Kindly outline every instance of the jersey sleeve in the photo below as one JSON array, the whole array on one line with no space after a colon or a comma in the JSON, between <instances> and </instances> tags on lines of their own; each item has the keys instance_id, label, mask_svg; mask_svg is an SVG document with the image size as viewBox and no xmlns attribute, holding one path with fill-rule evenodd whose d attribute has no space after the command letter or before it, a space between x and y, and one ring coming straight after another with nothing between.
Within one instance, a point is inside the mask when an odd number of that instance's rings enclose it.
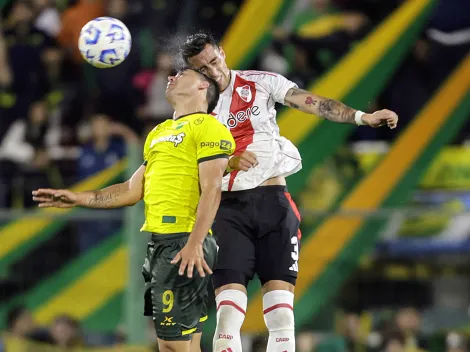
<instances>
[{"instance_id":1,"label":"jersey sleeve","mask_svg":"<svg viewBox=\"0 0 470 352\"><path fill-rule=\"evenodd\" d=\"M272 96L275 101L281 104L285 103L284 99L288 91L293 88L298 88L297 84L289 80L283 76L278 74L271 74L264 76L270 88L270 92Z\"/></svg>"},{"instance_id":2,"label":"jersey sleeve","mask_svg":"<svg viewBox=\"0 0 470 352\"><path fill-rule=\"evenodd\" d=\"M199 163L218 158L228 158L235 150L235 142L231 134L227 128L213 117L209 115L201 115L194 123L194 135L196 143L197 159Z\"/></svg>"},{"instance_id":3,"label":"jersey sleeve","mask_svg":"<svg viewBox=\"0 0 470 352\"><path fill-rule=\"evenodd\" d=\"M151 140L152 140L153 132L152 130L147 136L146 139L143 150L143 162L145 166L147 163L148 152L149 152Z\"/></svg>"}]
</instances>

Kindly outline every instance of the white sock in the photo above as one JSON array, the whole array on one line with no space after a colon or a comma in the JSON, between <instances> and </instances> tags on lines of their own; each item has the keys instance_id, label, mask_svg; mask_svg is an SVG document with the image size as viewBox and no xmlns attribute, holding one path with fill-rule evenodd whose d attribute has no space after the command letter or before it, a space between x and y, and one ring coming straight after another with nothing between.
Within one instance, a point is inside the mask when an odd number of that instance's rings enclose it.
<instances>
[{"instance_id":1,"label":"white sock","mask_svg":"<svg viewBox=\"0 0 470 352\"><path fill-rule=\"evenodd\" d=\"M288 291L282 290L276 290L266 293L263 297L263 304L264 320L269 332L267 352L295 352L295 326L293 308L294 298L294 294Z\"/></svg>"},{"instance_id":2,"label":"white sock","mask_svg":"<svg viewBox=\"0 0 470 352\"><path fill-rule=\"evenodd\" d=\"M242 352L242 347L240 335L240 330L244 320L247 306L247 297L244 292L237 290L225 290L216 296L217 316L217 325L213 340L213 352Z\"/></svg>"}]
</instances>

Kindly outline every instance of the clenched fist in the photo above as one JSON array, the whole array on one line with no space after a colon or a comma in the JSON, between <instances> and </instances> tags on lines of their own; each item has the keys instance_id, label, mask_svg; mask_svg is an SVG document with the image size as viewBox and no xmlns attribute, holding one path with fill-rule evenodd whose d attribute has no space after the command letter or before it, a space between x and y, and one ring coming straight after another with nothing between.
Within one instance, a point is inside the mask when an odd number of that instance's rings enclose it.
<instances>
[{"instance_id":1,"label":"clenched fist","mask_svg":"<svg viewBox=\"0 0 470 352\"><path fill-rule=\"evenodd\" d=\"M234 170L248 171L250 168L255 167L258 165L257 159L256 155L252 152L248 151L244 151L240 156L234 156L230 158L228 167Z\"/></svg>"},{"instance_id":2,"label":"clenched fist","mask_svg":"<svg viewBox=\"0 0 470 352\"><path fill-rule=\"evenodd\" d=\"M391 129L396 128L398 121L398 115L394 112L390 110L384 109L375 112L372 114L364 114L361 118L364 124L369 126L375 128L381 127L387 125Z\"/></svg>"}]
</instances>

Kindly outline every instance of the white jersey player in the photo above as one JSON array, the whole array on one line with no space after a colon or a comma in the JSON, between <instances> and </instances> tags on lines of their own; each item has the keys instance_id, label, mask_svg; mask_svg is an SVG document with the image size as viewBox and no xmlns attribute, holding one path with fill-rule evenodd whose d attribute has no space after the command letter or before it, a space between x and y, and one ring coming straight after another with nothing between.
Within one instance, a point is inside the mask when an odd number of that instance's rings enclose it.
<instances>
[{"instance_id":1,"label":"white jersey player","mask_svg":"<svg viewBox=\"0 0 470 352\"><path fill-rule=\"evenodd\" d=\"M247 303L247 284L257 273L262 285L264 318L269 334L267 352L295 352L294 301L294 288L299 268L298 264L300 232L300 215L287 190L285 178L301 169L301 158L297 149L291 142L280 135L276 119L275 102L336 122L379 127L385 125L395 129L398 121L397 115L387 109L368 114L353 109L337 101L319 96L298 88L296 84L276 73L257 71L231 71L226 64L224 51L210 34L200 33L188 37L181 49L182 58L186 64L213 78L219 85L222 93L213 114L229 128L236 142L236 150L229 162L228 175L224 176L222 199L213 228L219 247L217 264L213 274L217 311L217 325L213 342L213 352L241 352L240 329L244 320Z\"/></svg>"}]
</instances>

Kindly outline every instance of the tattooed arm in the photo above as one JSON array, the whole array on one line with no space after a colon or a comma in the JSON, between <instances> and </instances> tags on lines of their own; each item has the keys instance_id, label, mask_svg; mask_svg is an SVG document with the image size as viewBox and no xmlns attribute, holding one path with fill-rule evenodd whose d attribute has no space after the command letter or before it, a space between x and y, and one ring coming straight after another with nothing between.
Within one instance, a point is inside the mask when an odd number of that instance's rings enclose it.
<instances>
[{"instance_id":1,"label":"tattooed arm","mask_svg":"<svg viewBox=\"0 0 470 352\"><path fill-rule=\"evenodd\" d=\"M145 166L141 166L128 181L110 186L101 190L80 192L76 193L68 190L40 189L33 191L33 200L39 203L39 207L70 208L76 206L91 208L96 208L105 209L116 208L133 205L143 198Z\"/></svg>"},{"instance_id":2,"label":"tattooed arm","mask_svg":"<svg viewBox=\"0 0 470 352\"><path fill-rule=\"evenodd\" d=\"M313 114L333 122L342 123L356 124L355 115L357 110L353 109L338 101L320 96L299 88L292 88L287 93L285 97L285 105L289 106L307 113ZM393 112L389 110L381 110L371 114L365 114L361 116L362 124L371 126L372 127L379 127L387 125L391 128L395 128L398 121L398 116Z\"/></svg>"}]
</instances>

